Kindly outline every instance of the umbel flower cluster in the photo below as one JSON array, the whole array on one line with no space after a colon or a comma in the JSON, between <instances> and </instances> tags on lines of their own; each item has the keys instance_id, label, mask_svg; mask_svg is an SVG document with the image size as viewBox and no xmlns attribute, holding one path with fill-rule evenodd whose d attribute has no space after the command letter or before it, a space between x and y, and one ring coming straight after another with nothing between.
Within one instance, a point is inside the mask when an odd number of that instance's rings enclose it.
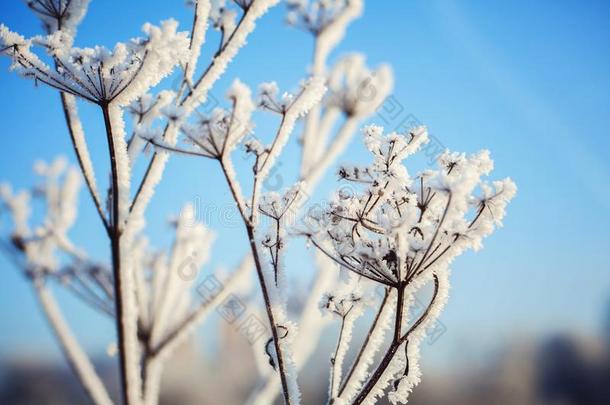
<instances>
[{"instance_id":1,"label":"umbel flower cluster","mask_svg":"<svg viewBox=\"0 0 610 405\"><path fill-rule=\"evenodd\" d=\"M405 135L394 133L384 135L381 126L369 126L364 129L365 144L375 160L368 167L342 166L339 170L339 177L343 180L365 188L362 194L356 188L342 189L334 198L326 211L312 213L309 223L316 231L309 235L313 243L329 242L332 247L330 254L343 267L375 282L391 286L407 281L415 281L427 271L433 272L447 267L455 257L468 248L478 250L484 237L488 236L504 217L506 206L516 192L515 184L509 179L488 183L482 178L491 172L494 164L486 150L473 155L445 152L437 158L438 169L423 171L414 176L410 176L402 161L417 151L427 140L426 129L420 127Z\"/></svg>"},{"instance_id":2,"label":"umbel flower cluster","mask_svg":"<svg viewBox=\"0 0 610 405\"><path fill-rule=\"evenodd\" d=\"M494 165L487 150L473 155L445 152L437 157L437 168L410 173L402 163L429 141L422 126L403 133L384 134L383 128L371 124L361 132L373 162L367 166L341 166L338 171L340 187L328 203L308 208L307 200L364 123L376 113L392 90L394 78L389 66L368 67L362 54L348 53L329 65L329 56L345 35L347 26L363 12L363 0L289 0L287 22L312 36L314 52L306 74L293 92L281 91L274 81L260 84L256 91L236 77L226 93L225 105L201 112L210 92L249 37L257 22L278 0L194 0L191 30L181 32L175 20L143 25L143 37L116 44L115 48L73 46L78 27L86 14L89 0L27 0L26 4L42 22L45 35L26 38L0 24L0 54L10 58L13 72L58 91L78 167L72 167L63 159L34 165L43 183L29 191L15 192L8 184L0 187L1 250L28 279L65 356L93 404L110 405L114 400L63 316L54 296L55 288L64 288L113 323L117 341L108 351L118 359L120 402L126 405L157 405L166 363L220 302L237 294L266 321L266 338L250 346L259 373L247 403L267 405L280 395L285 404L300 404L299 374L318 348L322 334L333 321L339 322L337 343L329 361L328 403L336 404L376 403L385 393L393 403L405 403L420 377L419 345L447 301L450 262L464 251L481 249L483 239L501 225L507 205L517 191L511 180L486 181ZM168 162L175 155L200 158L220 170L202 172L223 177L243 224L244 256L229 275L207 274L223 281L213 295L195 297L217 233L196 221L195 207L188 203L171 223L175 237L169 249L152 249L153 235L146 234L146 213ZM97 256L72 241L70 234L77 221L77 202L82 178L109 243L108 260L93 260ZM294 266L285 246L303 236L312 247L311 284L304 299L296 300L288 279ZM101 108L107 165L95 168L77 105L89 101ZM297 131L301 155L296 180L282 192L267 189L267 183ZM260 137L253 121L258 110L278 118L277 128ZM352 336L371 308L376 312L363 343L354 348ZM428 292L429 300L422 313L414 314L415 295ZM238 153L249 170L239 173L232 160ZM220 341L220 356L234 351L229 339ZM107 192L97 185L99 170L109 179ZM167 75L178 78L171 89L159 89ZM202 61L202 47L211 46L210 61ZM45 211L35 214L34 199L42 200ZM146 159L141 176L135 163ZM243 294L243 290L255 287L260 294Z\"/></svg>"},{"instance_id":3,"label":"umbel flower cluster","mask_svg":"<svg viewBox=\"0 0 610 405\"><path fill-rule=\"evenodd\" d=\"M50 164L39 162L35 166L35 172L45 180L31 191L14 192L9 184L3 184L0 188L0 203L3 211L8 212L13 219L13 229L10 235L10 242L5 248L12 248L22 252L27 261L23 266L27 274L33 278L42 277L46 274L54 274L61 270L58 257L58 251L63 250L69 253L74 260L82 260L84 254L72 244L68 238L67 234L77 218L76 201L81 182L80 173L74 168L69 168L65 159L58 159ZM43 199L49 207L42 222L33 228L30 223L32 215L31 198Z\"/></svg>"},{"instance_id":4,"label":"umbel flower cluster","mask_svg":"<svg viewBox=\"0 0 610 405\"><path fill-rule=\"evenodd\" d=\"M4 26L0 26L0 51L9 55L13 59L12 69L24 76L46 84L66 93L77 96L97 104L107 104L113 101L123 105L127 104L153 86L170 73L177 64L187 62L189 41L187 32L177 33L177 21L169 20L162 23L160 28L147 23L143 28L146 37L134 39L127 43L118 43L112 51L103 47L87 48L71 47L71 39L66 32L59 30L45 37L36 37L28 39L10 31ZM42 48L52 59L55 66L50 68L33 50L34 46Z\"/></svg>"},{"instance_id":5,"label":"umbel flower cluster","mask_svg":"<svg viewBox=\"0 0 610 405\"><path fill-rule=\"evenodd\" d=\"M396 293L394 330L392 341L381 363L363 381L346 381L347 388L336 399L351 402L371 401L382 394L390 382L395 382L389 400L402 403L419 380L418 348L427 326L437 318L447 299L449 267L453 259L468 249L479 250L483 239L491 234L496 227L501 225L507 205L516 193L516 186L509 178L489 183L484 178L492 171L493 163L487 150L471 155L446 151L437 158L437 168L411 175L402 162L428 141L426 128L415 128L407 134L384 134L382 127L372 125L363 129L364 142L374 161L367 167L344 166L339 169L339 178L355 186L341 189L325 210L313 210L307 218L307 228L302 232L314 246L345 270L386 288L389 293ZM433 296L423 315L417 319L407 319L414 293L430 282L434 284ZM328 300L328 309L337 307L334 298ZM338 314L337 308L330 311Z\"/></svg>"}]
</instances>

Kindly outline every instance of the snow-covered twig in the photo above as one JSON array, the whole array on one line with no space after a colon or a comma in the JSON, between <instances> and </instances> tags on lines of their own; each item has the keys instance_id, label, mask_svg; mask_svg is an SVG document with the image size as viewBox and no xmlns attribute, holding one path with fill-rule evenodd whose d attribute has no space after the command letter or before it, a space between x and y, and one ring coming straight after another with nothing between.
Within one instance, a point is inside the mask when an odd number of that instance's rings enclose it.
<instances>
[{"instance_id":1,"label":"snow-covered twig","mask_svg":"<svg viewBox=\"0 0 610 405\"><path fill-rule=\"evenodd\" d=\"M76 105L76 100L74 96L65 93L61 93L61 99L65 118L76 156L88 189L94 203L95 207L106 230L109 231L109 226L107 217L104 211L101 198L97 187L97 183L94 170L89 151L86 141L85 136Z\"/></svg>"},{"instance_id":2,"label":"snow-covered twig","mask_svg":"<svg viewBox=\"0 0 610 405\"><path fill-rule=\"evenodd\" d=\"M395 290L386 290L382 301L364 341L350 369L342 383L337 397L347 403L351 401L358 392L362 389L362 385L368 374L368 370L374 360L376 353L380 350L385 333L389 329L392 316L392 312L396 305L396 294Z\"/></svg>"},{"instance_id":3,"label":"snow-covered twig","mask_svg":"<svg viewBox=\"0 0 610 405\"><path fill-rule=\"evenodd\" d=\"M226 69L228 65L235 56L241 47L245 44L248 37L255 27L256 21L272 7L276 5L279 0L250 0L248 5L236 27L224 43L212 62L186 95L180 105L190 112L195 106L205 101L209 90Z\"/></svg>"},{"instance_id":4,"label":"snow-covered twig","mask_svg":"<svg viewBox=\"0 0 610 405\"><path fill-rule=\"evenodd\" d=\"M187 83L191 83L196 69L201 50L201 48L205 41L205 37L208 26L208 21L211 5L209 0L195 0L195 6L194 17L191 32L189 50L190 48L190 56L184 69L184 78Z\"/></svg>"},{"instance_id":5,"label":"snow-covered twig","mask_svg":"<svg viewBox=\"0 0 610 405\"><path fill-rule=\"evenodd\" d=\"M43 280L33 280L34 288L44 314L55 334L65 356L94 404L99 405L109 405L113 404L102 381L100 379L89 359L74 336L62 315L60 310L52 294L44 284Z\"/></svg>"},{"instance_id":6,"label":"snow-covered twig","mask_svg":"<svg viewBox=\"0 0 610 405\"><path fill-rule=\"evenodd\" d=\"M277 132L270 145L265 151L257 151L254 169L254 184L249 206L249 213L232 165L230 156L233 145L245 135L252 108L249 89L239 82L235 82L227 97L232 100L233 108L230 113L217 112L210 118L205 118L199 126L183 128L187 140L194 145L196 149L181 149L173 147L165 147L159 142L151 140L156 145L167 151L181 151L185 153L203 156L218 160L235 202L239 208L246 230L273 337L271 341L273 345L276 358L275 363L279 372L286 404L298 402L298 393L295 382L289 382L290 370L290 355L280 337L280 327L283 335L292 334L287 327L287 323L281 325L277 322L276 317L283 318L283 310L273 310L278 300L274 291L277 287L270 284L265 275L263 253L256 237L256 228L259 211L271 216L277 221L277 234L279 238L280 221L287 208L280 213L272 214L261 206L260 197L261 185L265 180L270 170L288 139L298 118L303 115L320 100L325 90L322 78L312 78L306 82L298 95L294 97L288 97L285 103L274 103L283 106L278 112L283 116ZM277 240L275 258L271 261L275 268L274 274L278 277L280 241ZM238 123L241 128L235 128Z\"/></svg>"},{"instance_id":7,"label":"snow-covered twig","mask_svg":"<svg viewBox=\"0 0 610 405\"><path fill-rule=\"evenodd\" d=\"M366 299L357 289L345 295L340 295L333 293L328 293L323 299L321 306L322 310L328 312L339 319L340 325L336 348L334 353L331 358L331 365L329 391L329 403L334 403L338 397L343 374L343 364L350 344L352 339L352 335L355 322L362 314L366 306Z\"/></svg>"}]
</instances>

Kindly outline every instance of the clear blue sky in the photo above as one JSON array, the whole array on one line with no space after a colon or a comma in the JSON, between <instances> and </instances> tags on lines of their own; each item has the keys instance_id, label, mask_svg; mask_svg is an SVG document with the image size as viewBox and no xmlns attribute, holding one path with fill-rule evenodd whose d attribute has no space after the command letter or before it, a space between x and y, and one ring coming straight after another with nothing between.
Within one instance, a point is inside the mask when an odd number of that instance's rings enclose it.
<instances>
[{"instance_id":1,"label":"clear blue sky","mask_svg":"<svg viewBox=\"0 0 610 405\"><path fill-rule=\"evenodd\" d=\"M512 176L520 190L509 210L505 226L490 238L482 252L459 257L454 266L452 296L442 319L450 333L434 345L437 353L454 353L457 347L477 355L498 343L524 336L537 337L560 331L598 334L603 308L610 298L610 136L610 22L610 3L603 1L516 1L507 2L419 0L399 1L367 1L364 17L353 24L333 59L347 51L363 51L371 64L392 63L396 79L394 98L428 127L431 133L450 149L469 152L488 147L496 163L495 177ZM56 93L7 73L8 60L0 60L0 130L3 141L0 177L22 188L35 182L30 167L36 158L50 159L62 153L73 160ZM281 87L291 88L302 77L311 54L311 37L283 25L284 8L279 7L265 17L214 92L219 99L232 79L237 76L253 87L265 80L277 80ZM228 195L214 164L175 156L151 207L149 232L158 246L168 242L164 220L189 200L207 204L211 226L221 227L220 212L225 212ZM56 348L37 310L27 283L7 262L0 258L0 353L38 352L56 354ZM143 23L173 17L186 25L191 17L181 1L141 1L117 2L95 0L80 30L77 45L107 44L137 36ZM74 305L74 300L61 296L71 320L90 349L101 350L113 337L110 323ZM107 256L107 243L87 196L81 195L81 218L72 235L96 257ZM247 246L236 247L243 236L237 218L229 218L230 226L224 225L214 250L214 264L233 265ZM0 22L27 36L41 32L37 21L20 1L0 1ZM96 164L105 165L105 143L96 109L83 106L86 128ZM294 142L281 162L288 181L294 173L290 169L298 154ZM306 262L297 257L306 251L296 246L288 259L298 273L310 270ZM366 159L362 144L356 139L342 158ZM322 186L321 198L332 188L334 178L331 174ZM271 127L265 120L259 124L259 132Z\"/></svg>"}]
</instances>

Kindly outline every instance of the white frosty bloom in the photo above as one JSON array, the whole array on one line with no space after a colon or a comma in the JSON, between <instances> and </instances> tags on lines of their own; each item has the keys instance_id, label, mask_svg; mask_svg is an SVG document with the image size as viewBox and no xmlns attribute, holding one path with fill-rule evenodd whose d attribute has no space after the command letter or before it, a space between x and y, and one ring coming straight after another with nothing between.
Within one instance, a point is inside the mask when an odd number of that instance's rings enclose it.
<instances>
[{"instance_id":1,"label":"white frosty bloom","mask_svg":"<svg viewBox=\"0 0 610 405\"><path fill-rule=\"evenodd\" d=\"M340 178L355 185L349 192L340 191L323 211L315 213L309 228L303 232L317 248L341 266L355 274L391 289L403 290L404 301L407 308L413 304L413 295L424 285L433 281L435 287L431 303L419 320L410 320L413 328L395 331L399 337L393 340L394 348L400 347L388 362L377 384L372 387L364 403L372 403L384 393L384 389L393 381L393 389L389 395L390 402L405 403L412 388L419 382L420 372L418 367L419 345L425 334L426 327L437 318L447 298L449 265L455 258L466 250L480 248L482 239L490 235L501 222L508 204L515 194L517 188L510 179L488 183L482 179L491 172L493 165L488 150L470 155L447 152L438 157L438 169L425 171L412 178L402 161L420 149L427 139L425 128L416 128L405 134L385 134L382 126L370 125L363 129L364 143L374 159L367 167L344 167L340 169ZM353 381L347 384L345 394L339 395L336 386L331 386L331 399L337 394L341 400L352 401L363 387L365 371L359 368ZM342 318L349 311L350 299L338 298L333 294L324 298L323 307ZM340 374L341 370L335 367L334 374ZM410 321L405 314L405 325Z\"/></svg>"},{"instance_id":2,"label":"white frosty bloom","mask_svg":"<svg viewBox=\"0 0 610 405\"><path fill-rule=\"evenodd\" d=\"M263 160L255 167L257 180L254 191L254 195L261 195L260 189L279 155L288 141L291 134L298 119L303 116L321 100L326 90L323 78L315 76L303 82L301 86L301 90L298 95L291 99L289 104L275 111L283 116L280 126L274 139L270 147L266 149L266 154Z\"/></svg>"},{"instance_id":3,"label":"white frosty bloom","mask_svg":"<svg viewBox=\"0 0 610 405\"><path fill-rule=\"evenodd\" d=\"M179 123L185 115L185 109L174 104L169 104L161 109L160 112L166 117L169 122L175 123Z\"/></svg>"},{"instance_id":4,"label":"white frosty bloom","mask_svg":"<svg viewBox=\"0 0 610 405\"><path fill-rule=\"evenodd\" d=\"M265 148L259 140L255 138L251 138L244 142L244 148L246 152L247 153L251 153L255 155L255 156L259 156L263 154L265 150Z\"/></svg>"},{"instance_id":5,"label":"white frosty bloom","mask_svg":"<svg viewBox=\"0 0 610 405\"><path fill-rule=\"evenodd\" d=\"M128 143L129 164L133 166L139 153L145 146L145 141L152 139L162 140L163 131L157 127L153 127L154 122L162 118L166 118L170 123L175 124L180 120L184 114L183 110L173 104L173 107L168 109L171 103L175 98L176 94L172 91L161 91L158 95L154 96L149 93L143 95L135 100L129 105L128 109L133 118L133 134Z\"/></svg>"},{"instance_id":6,"label":"white frosty bloom","mask_svg":"<svg viewBox=\"0 0 610 405\"><path fill-rule=\"evenodd\" d=\"M276 100L279 90L278 86L276 82L265 82L260 84L258 88L258 92L257 105L261 108L270 109L268 110L277 111L282 109L276 104Z\"/></svg>"},{"instance_id":7,"label":"white frosty bloom","mask_svg":"<svg viewBox=\"0 0 610 405\"><path fill-rule=\"evenodd\" d=\"M320 309L324 312L329 313L340 319L345 317L353 311L357 312L361 310L357 308L365 308L369 303L369 299L362 294L361 292L356 290L348 293L341 294L337 294L333 292L327 292L323 297L320 303Z\"/></svg>"},{"instance_id":8,"label":"white frosty bloom","mask_svg":"<svg viewBox=\"0 0 610 405\"><path fill-rule=\"evenodd\" d=\"M222 39L221 46L224 46L233 33L236 27L237 12L227 7L225 0L213 0L209 16L211 22L213 27L222 32Z\"/></svg>"},{"instance_id":9,"label":"white frosty bloom","mask_svg":"<svg viewBox=\"0 0 610 405\"><path fill-rule=\"evenodd\" d=\"M232 115L227 129L226 140L225 153L230 153L232 150L252 128L251 117L255 107L251 94L251 89L238 79L236 79L227 93L227 98L232 101L233 105Z\"/></svg>"},{"instance_id":10,"label":"white frosty bloom","mask_svg":"<svg viewBox=\"0 0 610 405\"><path fill-rule=\"evenodd\" d=\"M98 104L114 102L120 105L127 105L154 86L171 72L176 65L185 62L189 54L189 41L186 32L177 32L177 21L167 20L157 27L147 23L142 28L147 37L134 39L127 43L118 43L112 51L103 47L87 48L73 48L60 39L65 34L60 31L45 37L26 39L10 31L5 25L0 26L0 52L12 58L11 68L26 77ZM42 46L53 58L57 68L53 70L31 50L33 44Z\"/></svg>"},{"instance_id":11,"label":"white frosty bloom","mask_svg":"<svg viewBox=\"0 0 610 405\"><path fill-rule=\"evenodd\" d=\"M345 21L349 15L349 20L360 14L362 7L362 2L359 0L314 0L310 2L306 0L290 0L286 2L288 10L290 24L302 28L315 34L320 36L326 30L330 31L339 27L344 28L350 21Z\"/></svg>"},{"instance_id":12,"label":"white frosty bloom","mask_svg":"<svg viewBox=\"0 0 610 405\"><path fill-rule=\"evenodd\" d=\"M240 81L236 79L227 93L227 97L233 105L230 110L216 108L209 114L198 113L195 122L189 122L185 114L186 108L172 104L162 109L169 122L179 127L184 137L185 146L177 146L167 143L160 135L141 132L140 136L160 149L187 155L207 157L217 159L230 155L232 151L252 129L251 116L255 108L251 95L250 89Z\"/></svg>"},{"instance_id":13,"label":"white frosty bloom","mask_svg":"<svg viewBox=\"0 0 610 405\"><path fill-rule=\"evenodd\" d=\"M14 248L25 256L26 265L26 271L33 275L43 274L58 271L60 263L60 251L64 250L73 255L80 257L82 253L75 248L69 241L67 233L76 220L78 196L81 180L79 172L74 167L69 167L65 159L61 157L49 164L39 161L34 166L34 170L43 180L42 184L35 189L33 193L25 192L14 194L9 186L5 186L0 189L0 206L4 205L11 214L13 221L13 230L11 236L11 241ZM30 199L31 195L42 197L45 202L46 210L43 220L35 226L29 225L31 212Z\"/></svg>"},{"instance_id":14,"label":"white frosty bloom","mask_svg":"<svg viewBox=\"0 0 610 405\"><path fill-rule=\"evenodd\" d=\"M348 54L340 59L332 68L329 74L328 83L329 90L326 103L330 107L336 107L343 111L349 116L363 117L376 111L389 94L393 86L393 77L390 67L386 65L382 65L373 72L366 67L364 56L360 54Z\"/></svg>"},{"instance_id":15,"label":"white frosty bloom","mask_svg":"<svg viewBox=\"0 0 610 405\"><path fill-rule=\"evenodd\" d=\"M298 198L302 186L301 183L296 183L282 195L275 192L270 192L261 196L259 203L259 210L268 217L276 219L281 219L290 210L292 206Z\"/></svg>"},{"instance_id":16,"label":"white frosty bloom","mask_svg":"<svg viewBox=\"0 0 610 405\"><path fill-rule=\"evenodd\" d=\"M81 22L87 11L89 0L25 0L26 5L42 20L45 30L49 33L53 33L60 30L66 34L71 39L75 36L77 27Z\"/></svg>"}]
</instances>

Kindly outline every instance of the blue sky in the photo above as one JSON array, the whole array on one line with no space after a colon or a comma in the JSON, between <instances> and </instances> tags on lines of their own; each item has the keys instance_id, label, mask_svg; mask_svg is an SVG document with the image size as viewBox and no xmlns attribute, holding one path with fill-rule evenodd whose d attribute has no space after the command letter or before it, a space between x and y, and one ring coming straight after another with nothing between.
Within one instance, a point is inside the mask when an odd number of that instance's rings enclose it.
<instances>
[{"instance_id":1,"label":"blue sky","mask_svg":"<svg viewBox=\"0 0 610 405\"><path fill-rule=\"evenodd\" d=\"M610 4L604 1L515 1L507 2L461 1L381 1L368 1L363 17L350 26L347 37L331 59L351 50L366 53L369 64L391 63L396 78L393 99L404 107L403 117L412 113L448 149L471 152L484 148L491 150L497 178L512 176L520 190L509 209L504 228L492 235L482 252L464 255L454 263L451 300L441 319L449 333L433 346L439 358L459 351L479 355L501 343L524 337L539 337L555 332L598 334L604 306L610 301L610 161L607 157L610 147L610 56L608 52ZM4 153L0 163L0 178L22 188L34 183L31 166L35 158L50 159L61 153L73 160L56 92L37 87L7 71L8 60L0 60L0 111ZM174 157L151 207L148 229L156 246L168 243L165 220L187 201L194 201L208 214L210 225L218 229L213 265L233 266L246 246L237 218L220 219L230 197L213 162ZM264 17L248 43L212 93L219 99L236 75L253 87L262 81L276 80L282 88L294 88L311 57L311 37L282 24L284 10L280 6ZM37 309L27 282L5 261L0 258L0 353L26 352L57 355L55 345ZM141 24L173 17L186 28L190 18L181 1L132 1L123 3L94 0L80 29L76 45L112 44L138 35ZM111 325L61 295L63 305L88 348L99 352L113 338ZM72 235L95 256L104 259L108 253L101 226L84 191L81 197L81 217ZM40 33L39 24L21 2L0 2L0 22L25 35ZM105 163L105 142L98 112L93 106L81 106L94 161L101 168ZM294 141L280 162L286 184L293 178L298 149ZM299 257L308 253L296 243L288 259L295 274L306 274L311 267ZM357 137L341 159L366 160L364 149ZM314 198L322 198L333 188L335 179L331 172ZM274 124L263 118L256 129L263 133Z\"/></svg>"}]
</instances>

